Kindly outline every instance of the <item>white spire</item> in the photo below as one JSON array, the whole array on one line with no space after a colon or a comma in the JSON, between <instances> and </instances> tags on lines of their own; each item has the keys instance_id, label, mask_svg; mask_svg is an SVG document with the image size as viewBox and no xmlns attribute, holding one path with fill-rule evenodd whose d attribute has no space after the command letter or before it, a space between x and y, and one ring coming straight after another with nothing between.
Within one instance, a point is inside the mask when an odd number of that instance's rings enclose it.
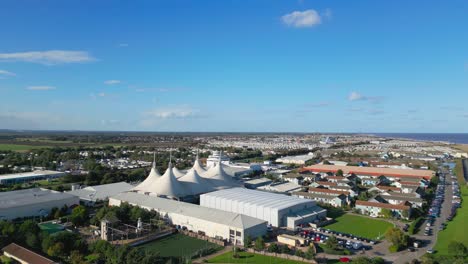
<instances>
[{"instance_id":1,"label":"white spire","mask_svg":"<svg viewBox=\"0 0 468 264\"><path fill-rule=\"evenodd\" d=\"M154 154L152 166L151 170L148 176L145 180L135 187L134 186L133 190L148 192L148 187L155 181L159 178L161 177L161 175L158 171L156 167L155 152L154 153Z\"/></svg>"}]
</instances>

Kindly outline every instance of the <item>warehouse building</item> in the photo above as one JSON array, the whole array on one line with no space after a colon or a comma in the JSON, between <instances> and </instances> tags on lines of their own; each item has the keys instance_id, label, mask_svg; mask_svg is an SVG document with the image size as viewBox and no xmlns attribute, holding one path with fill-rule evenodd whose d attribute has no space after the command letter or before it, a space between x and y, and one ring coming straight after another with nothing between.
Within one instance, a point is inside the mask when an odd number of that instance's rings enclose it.
<instances>
[{"instance_id":1,"label":"warehouse building","mask_svg":"<svg viewBox=\"0 0 468 264\"><path fill-rule=\"evenodd\" d=\"M200 196L200 205L206 207L219 209L224 211L242 214L266 221L271 225L275 227L285 227L293 229L300 224L305 224L313 222L326 217L326 210L316 205L316 201L289 196L281 194L277 194L241 188L231 188L204 194Z\"/></svg>"},{"instance_id":2,"label":"warehouse building","mask_svg":"<svg viewBox=\"0 0 468 264\"><path fill-rule=\"evenodd\" d=\"M69 207L73 205L79 204L79 197L70 194L39 188L29 189L6 192L0 192L0 220L10 220L18 218L40 216L47 216L53 207L60 208L65 205Z\"/></svg>"},{"instance_id":3,"label":"warehouse building","mask_svg":"<svg viewBox=\"0 0 468 264\"><path fill-rule=\"evenodd\" d=\"M37 171L10 174L0 175L0 184L3 185L8 185L29 182L39 180L50 179L62 177L66 175L66 173L64 172L53 171L47 170L35 170Z\"/></svg>"},{"instance_id":4,"label":"warehouse building","mask_svg":"<svg viewBox=\"0 0 468 264\"><path fill-rule=\"evenodd\" d=\"M114 196L120 193L126 192L131 190L134 186L131 185L125 182L117 182L119 183L114 183L101 185L91 186L79 189L75 189L66 193L80 197L79 198L81 203L86 205L91 206L98 202L107 200L109 197Z\"/></svg>"},{"instance_id":5,"label":"warehouse building","mask_svg":"<svg viewBox=\"0 0 468 264\"><path fill-rule=\"evenodd\" d=\"M109 199L109 206L119 206L124 202L149 210L154 210L158 212L168 220L171 224L180 226L194 232L201 233L210 237L225 239L234 244L243 245L244 237L249 236L253 238L266 234L267 228L266 221L237 213L228 212L220 210L174 200L151 196L133 192L126 192L118 195Z\"/></svg>"}]
</instances>

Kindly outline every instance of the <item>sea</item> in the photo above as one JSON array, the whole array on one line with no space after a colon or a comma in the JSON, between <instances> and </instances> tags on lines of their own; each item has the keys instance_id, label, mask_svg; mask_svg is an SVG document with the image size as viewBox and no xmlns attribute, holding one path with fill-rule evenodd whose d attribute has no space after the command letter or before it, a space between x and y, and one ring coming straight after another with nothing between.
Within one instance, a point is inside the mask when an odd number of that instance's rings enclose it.
<instances>
[{"instance_id":1,"label":"sea","mask_svg":"<svg viewBox=\"0 0 468 264\"><path fill-rule=\"evenodd\" d=\"M382 137L395 138L399 138L416 140L425 141L431 141L446 142L458 144L468 144L468 133L372 133L370 134Z\"/></svg>"}]
</instances>

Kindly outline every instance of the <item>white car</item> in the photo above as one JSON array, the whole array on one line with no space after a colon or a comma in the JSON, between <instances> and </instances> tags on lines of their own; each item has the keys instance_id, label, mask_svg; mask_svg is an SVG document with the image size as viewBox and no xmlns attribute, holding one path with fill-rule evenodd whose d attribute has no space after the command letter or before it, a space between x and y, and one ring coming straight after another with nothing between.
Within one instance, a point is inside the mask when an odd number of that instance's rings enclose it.
<instances>
[{"instance_id":1,"label":"white car","mask_svg":"<svg viewBox=\"0 0 468 264\"><path fill-rule=\"evenodd\" d=\"M430 254L433 254L434 253L433 249L428 249L426 252Z\"/></svg>"}]
</instances>

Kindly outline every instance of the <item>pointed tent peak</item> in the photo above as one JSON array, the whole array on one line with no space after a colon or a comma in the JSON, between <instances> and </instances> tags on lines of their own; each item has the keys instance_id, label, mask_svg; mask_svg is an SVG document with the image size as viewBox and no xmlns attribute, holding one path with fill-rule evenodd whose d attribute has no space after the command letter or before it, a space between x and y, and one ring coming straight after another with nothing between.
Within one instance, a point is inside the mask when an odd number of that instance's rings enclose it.
<instances>
[{"instance_id":1,"label":"pointed tent peak","mask_svg":"<svg viewBox=\"0 0 468 264\"><path fill-rule=\"evenodd\" d=\"M173 166L172 169L173 174L174 174L177 179L184 176L186 174L181 171L175 166Z\"/></svg>"},{"instance_id":2,"label":"pointed tent peak","mask_svg":"<svg viewBox=\"0 0 468 264\"><path fill-rule=\"evenodd\" d=\"M170 150L170 157L169 161L168 168L172 168L172 150Z\"/></svg>"},{"instance_id":3,"label":"pointed tent peak","mask_svg":"<svg viewBox=\"0 0 468 264\"><path fill-rule=\"evenodd\" d=\"M155 169L156 169L156 161L155 156L156 158L156 153L154 150L153 155L153 159L152 168Z\"/></svg>"}]
</instances>

